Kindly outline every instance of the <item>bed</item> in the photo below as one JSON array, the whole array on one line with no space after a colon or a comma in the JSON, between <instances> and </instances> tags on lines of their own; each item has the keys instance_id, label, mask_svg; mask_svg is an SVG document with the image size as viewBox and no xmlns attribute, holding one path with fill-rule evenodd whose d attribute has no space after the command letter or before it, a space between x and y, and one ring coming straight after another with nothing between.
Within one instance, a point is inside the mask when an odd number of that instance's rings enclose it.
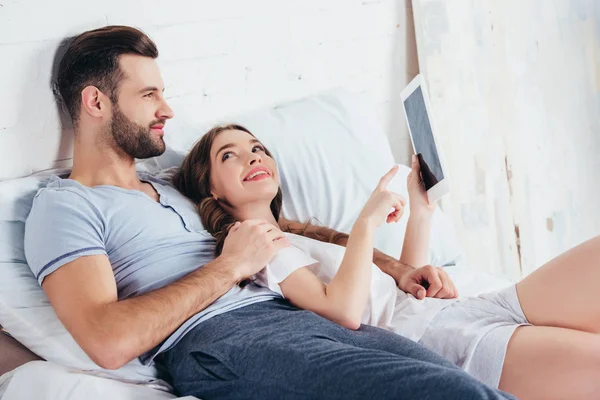
<instances>
[{"instance_id":1,"label":"bed","mask_svg":"<svg viewBox=\"0 0 600 400\"><path fill-rule=\"evenodd\" d=\"M138 170L159 174L179 164L188 149L213 123L234 122L247 126L271 150L278 163L284 196L283 217L304 222L309 220L347 232L379 179L394 163L388 140L381 128L374 105L363 96L334 90L271 108L212 122L203 126L191 126L180 120L166 125L168 150L163 156L138 163ZM176 398L164 374L155 366L144 366L137 359L117 371L102 370L89 359L63 327L26 264L23 246L23 228L35 191L44 185L48 175L55 173L68 174L68 169L44 171L30 176L0 182L0 323L16 340L3 335L5 340L0 343L0 395L7 400L33 398L41 400L104 399L161 399ZM432 264L444 266L456 282L461 295L473 295L510 285L508 280L477 272L467 267L451 224L439 207L434 216L429 258ZM399 223L381 227L376 234L376 247L396 258L400 255L407 215ZM402 167L397 178L389 185L391 189L407 197L405 181L409 168Z\"/></svg>"}]
</instances>

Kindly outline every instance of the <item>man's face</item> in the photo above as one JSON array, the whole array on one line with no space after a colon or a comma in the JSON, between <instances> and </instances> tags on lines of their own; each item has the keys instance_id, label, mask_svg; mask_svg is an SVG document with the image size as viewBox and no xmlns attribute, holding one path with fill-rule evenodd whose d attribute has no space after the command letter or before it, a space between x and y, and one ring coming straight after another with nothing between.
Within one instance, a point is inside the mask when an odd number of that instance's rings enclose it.
<instances>
[{"instance_id":1,"label":"man's face","mask_svg":"<svg viewBox=\"0 0 600 400\"><path fill-rule=\"evenodd\" d=\"M118 101L112 105L112 118L110 124L110 131L118 147L127 154L135 158L142 159L161 155L165 150L164 133L163 129L167 119L173 118L173 112L166 102L163 96L164 86L157 63L151 58L133 55L122 55L120 59L120 67L124 75L118 89Z\"/></svg>"}]
</instances>

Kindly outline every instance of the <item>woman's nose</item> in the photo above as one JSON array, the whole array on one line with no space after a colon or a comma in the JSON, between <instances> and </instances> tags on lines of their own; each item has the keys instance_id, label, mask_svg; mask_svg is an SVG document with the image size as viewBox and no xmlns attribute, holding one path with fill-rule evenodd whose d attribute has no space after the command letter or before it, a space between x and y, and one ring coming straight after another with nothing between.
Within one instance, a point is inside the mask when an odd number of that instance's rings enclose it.
<instances>
[{"instance_id":1,"label":"woman's nose","mask_svg":"<svg viewBox=\"0 0 600 400\"><path fill-rule=\"evenodd\" d=\"M252 154L250 157L250 165L253 165L257 163L262 163L262 159L260 155L257 153L252 153Z\"/></svg>"}]
</instances>

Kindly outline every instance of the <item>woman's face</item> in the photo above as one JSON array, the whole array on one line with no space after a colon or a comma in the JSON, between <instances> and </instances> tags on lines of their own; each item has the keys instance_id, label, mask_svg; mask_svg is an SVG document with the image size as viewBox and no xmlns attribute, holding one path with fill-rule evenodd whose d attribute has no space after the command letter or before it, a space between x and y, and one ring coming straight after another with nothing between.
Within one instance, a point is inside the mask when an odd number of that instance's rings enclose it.
<instances>
[{"instance_id":1,"label":"woman's face","mask_svg":"<svg viewBox=\"0 0 600 400\"><path fill-rule=\"evenodd\" d=\"M265 153L265 148L255 137L243 131L237 130L227 130L218 134L214 140L210 151L211 167L210 175L212 195L226 202L235 209L239 209L250 203L265 202L268 206L277 193L279 186L279 180L275 161Z\"/></svg>"}]
</instances>

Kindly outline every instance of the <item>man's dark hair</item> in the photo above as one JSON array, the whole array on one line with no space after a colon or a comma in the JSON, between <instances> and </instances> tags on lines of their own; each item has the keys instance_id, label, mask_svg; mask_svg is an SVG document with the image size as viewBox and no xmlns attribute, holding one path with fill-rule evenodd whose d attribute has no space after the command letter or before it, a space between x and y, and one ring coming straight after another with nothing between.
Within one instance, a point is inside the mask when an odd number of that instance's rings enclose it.
<instances>
[{"instance_id":1,"label":"man's dark hair","mask_svg":"<svg viewBox=\"0 0 600 400\"><path fill-rule=\"evenodd\" d=\"M119 56L126 54L138 55L153 58L158 58L158 51L154 42L140 30L126 26L107 26L98 29L87 31L74 38L65 52L58 69L56 84L60 96L72 119L75 126L77 126L79 117L82 90L88 86L95 86L110 98L112 102L116 103L118 96L118 86L124 75L119 65Z\"/></svg>"}]
</instances>

